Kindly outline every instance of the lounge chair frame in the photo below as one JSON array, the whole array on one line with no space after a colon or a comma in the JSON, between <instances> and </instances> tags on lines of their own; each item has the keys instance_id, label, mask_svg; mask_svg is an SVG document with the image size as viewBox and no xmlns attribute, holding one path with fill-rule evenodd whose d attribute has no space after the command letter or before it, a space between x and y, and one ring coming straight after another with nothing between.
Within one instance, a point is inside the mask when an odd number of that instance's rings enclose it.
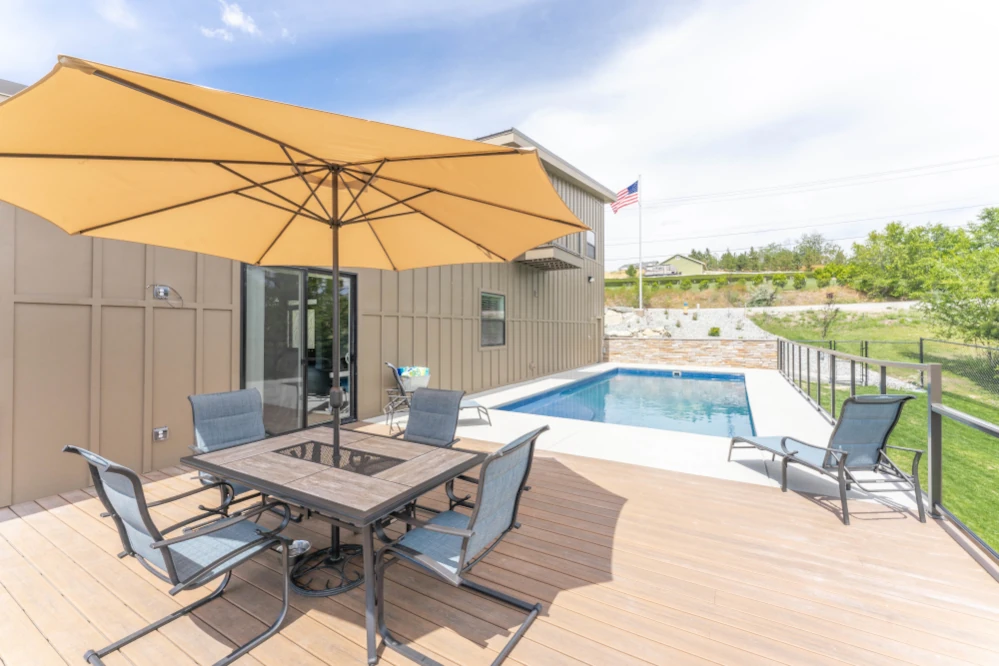
<instances>
[{"instance_id":1,"label":"lounge chair frame","mask_svg":"<svg viewBox=\"0 0 999 666\"><path fill-rule=\"evenodd\" d=\"M788 465L794 462L836 480L838 484L844 525L850 525L847 492L855 485L865 493L891 492L897 490L892 488L876 488L871 484L906 483L914 493L920 522L925 523L925 511L919 475L919 463L924 452L917 449L896 446L887 444L888 439L899 421L904 403L915 398L908 395L893 396L899 404L894 420L887 429L877 454L877 460L872 464L850 465L848 461L849 452L831 446L844 420L848 404L871 404L861 396L852 396L844 401L843 410L830 437L828 447L819 447L789 436L782 438L780 442L781 451L759 445L750 438L732 437L728 457L730 462L733 449L753 448L771 453L774 461L781 454L781 491L787 493ZM905 472L888 456L886 449L911 453L913 457L911 472ZM802 447L824 450L825 455L820 466L797 457ZM853 473L858 471L866 471L886 475L890 478L859 480Z\"/></svg>"}]
</instances>

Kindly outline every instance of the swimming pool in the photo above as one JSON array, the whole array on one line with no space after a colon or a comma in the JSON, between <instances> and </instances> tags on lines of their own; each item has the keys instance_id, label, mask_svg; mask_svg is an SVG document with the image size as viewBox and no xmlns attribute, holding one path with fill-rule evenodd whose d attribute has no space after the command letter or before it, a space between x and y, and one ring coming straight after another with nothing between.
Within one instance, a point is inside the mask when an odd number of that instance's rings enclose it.
<instances>
[{"instance_id":1,"label":"swimming pool","mask_svg":"<svg viewBox=\"0 0 999 666\"><path fill-rule=\"evenodd\" d=\"M499 406L503 410L580 420L646 427L725 437L756 435L743 375L617 368L587 379Z\"/></svg>"}]
</instances>

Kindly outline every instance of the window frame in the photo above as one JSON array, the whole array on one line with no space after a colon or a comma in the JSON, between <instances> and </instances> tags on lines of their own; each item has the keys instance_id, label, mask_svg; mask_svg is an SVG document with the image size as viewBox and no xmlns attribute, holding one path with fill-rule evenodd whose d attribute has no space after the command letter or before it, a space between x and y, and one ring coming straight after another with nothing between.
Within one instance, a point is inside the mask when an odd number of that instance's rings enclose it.
<instances>
[{"instance_id":1,"label":"window frame","mask_svg":"<svg viewBox=\"0 0 999 666\"><path fill-rule=\"evenodd\" d=\"M506 349L509 343L508 310L507 307L507 294L503 292L486 289L479 289L479 338L478 347L480 351L486 352ZM482 335L482 325L483 319L482 300L484 295L496 296L503 298L503 343L496 345L484 345Z\"/></svg>"},{"instance_id":2,"label":"window frame","mask_svg":"<svg viewBox=\"0 0 999 666\"><path fill-rule=\"evenodd\" d=\"M583 233L583 256L592 260L597 260L597 240L595 230L590 229ZM590 243L590 238L592 234L593 243ZM592 255L591 257L590 250L592 246Z\"/></svg>"}]
</instances>

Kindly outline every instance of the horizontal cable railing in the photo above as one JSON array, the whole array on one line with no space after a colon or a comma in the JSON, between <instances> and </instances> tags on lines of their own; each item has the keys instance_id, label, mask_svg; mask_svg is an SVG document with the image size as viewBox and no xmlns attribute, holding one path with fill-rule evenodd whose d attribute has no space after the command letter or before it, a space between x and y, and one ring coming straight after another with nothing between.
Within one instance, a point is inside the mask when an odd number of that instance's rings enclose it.
<instances>
[{"instance_id":1,"label":"horizontal cable railing","mask_svg":"<svg viewBox=\"0 0 999 666\"><path fill-rule=\"evenodd\" d=\"M831 423L835 424L839 408L846 396L856 396L859 388L864 393L876 392L885 394L892 390L927 394L927 490L931 515L948 519L978 545L998 565L999 555L996 549L943 505L943 425L945 419L991 437L999 444L999 425L942 404L942 365L938 363L917 363L870 358L866 343L860 355L838 351L829 341L821 341L822 347L778 337L778 369L788 382Z\"/></svg>"}]
</instances>

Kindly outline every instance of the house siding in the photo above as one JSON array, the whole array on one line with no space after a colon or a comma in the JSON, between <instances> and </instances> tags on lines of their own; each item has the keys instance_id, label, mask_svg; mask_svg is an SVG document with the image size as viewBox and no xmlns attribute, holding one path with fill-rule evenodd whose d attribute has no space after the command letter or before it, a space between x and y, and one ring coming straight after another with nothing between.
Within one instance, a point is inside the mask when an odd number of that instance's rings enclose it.
<instances>
[{"instance_id":1,"label":"house siding","mask_svg":"<svg viewBox=\"0 0 999 666\"><path fill-rule=\"evenodd\" d=\"M428 366L431 370L431 387L476 392L600 361L602 350L604 203L570 181L551 175L552 184L571 210L596 233L597 259L585 258L582 270L543 271L518 263L467 264L396 272L358 269L358 417L367 418L380 414L385 403L385 390L395 385L384 364ZM506 295L507 344L497 349L480 348L480 294L483 290ZM585 255L585 231L560 238L555 243L577 254Z\"/></svg>"}]
</instances>

